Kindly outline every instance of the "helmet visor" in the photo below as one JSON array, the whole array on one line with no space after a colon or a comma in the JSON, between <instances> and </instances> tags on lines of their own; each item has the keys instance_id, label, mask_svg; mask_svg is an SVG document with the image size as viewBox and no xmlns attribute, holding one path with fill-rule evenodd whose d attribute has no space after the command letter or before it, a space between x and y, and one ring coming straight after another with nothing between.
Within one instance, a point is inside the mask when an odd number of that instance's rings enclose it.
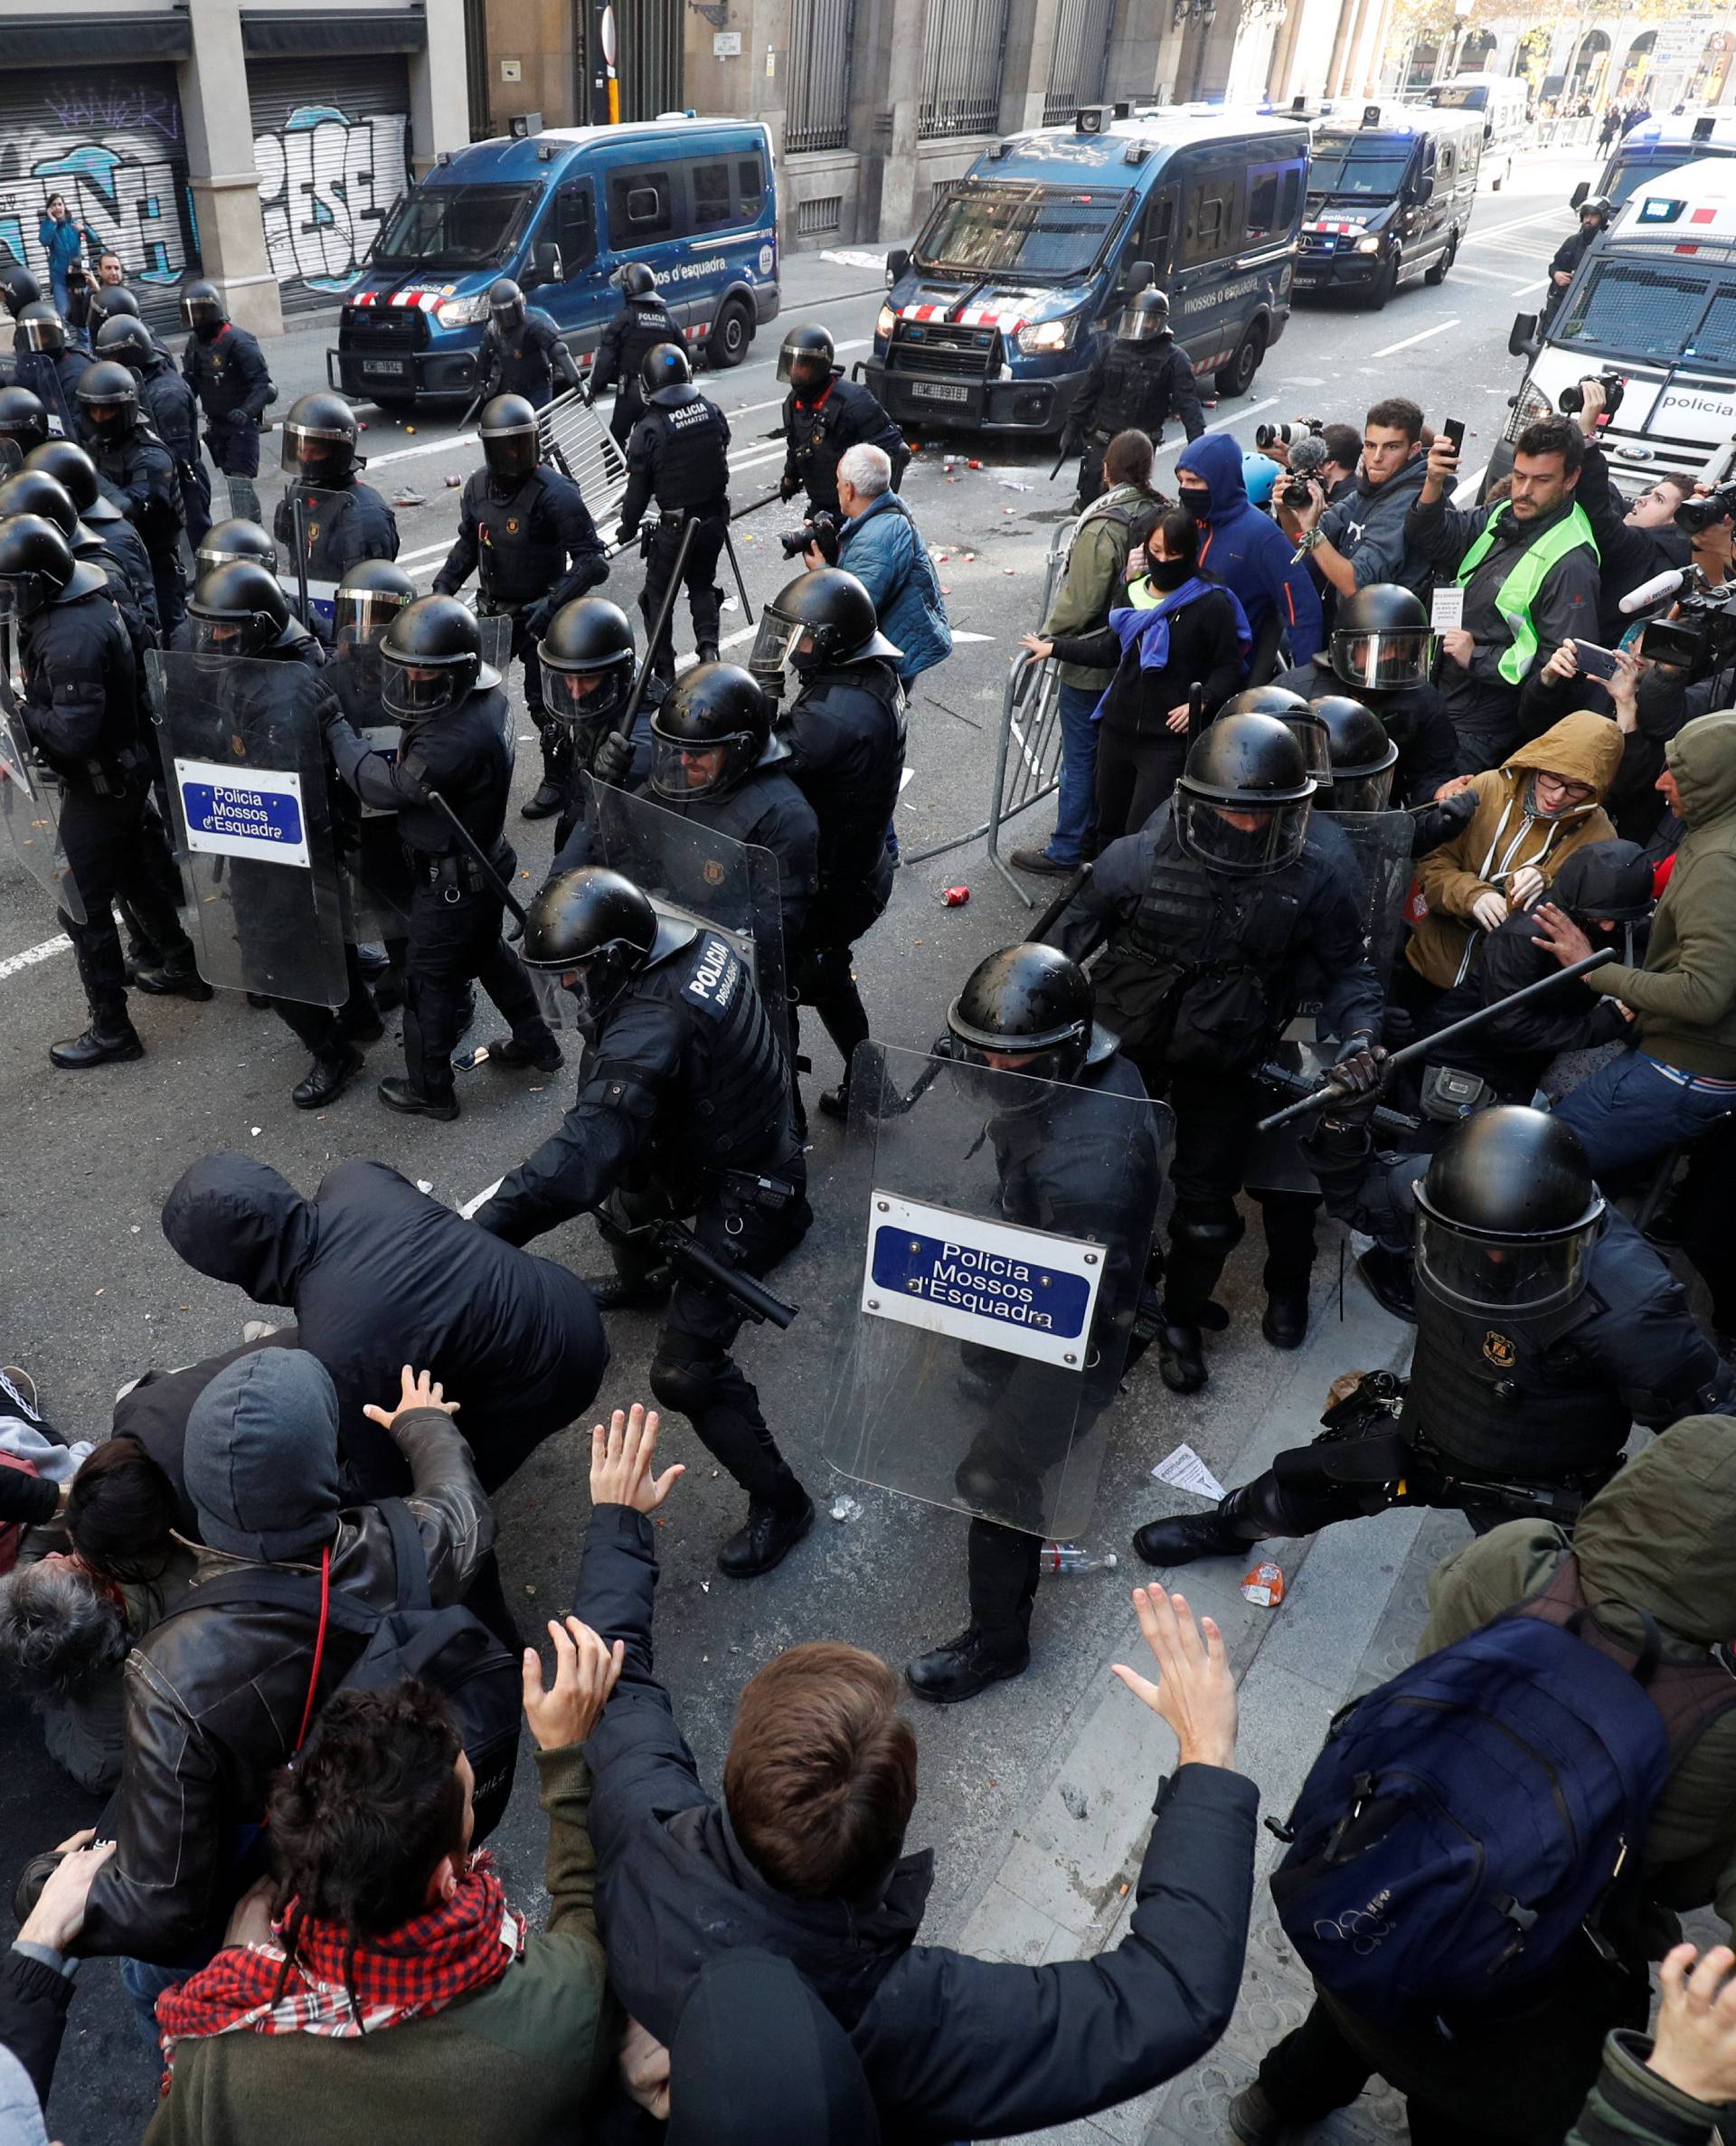
<instances>
[{"instance_id":1,"label":"helmet visor","mask_svg":"<svg viewBox=\"0 0 1736 2146\"><path fill-rule=\"evenodd\" d=\"M1570 1233L1549 1239L1505 1240L1464 1233L1419 1204L1417 1256L1419 1277L1436 1295L1457 1309L1474 1315L1538 1314L1571 1301L1586 1285L1586 1258L1600 1223L1596 1219Z\"/></svg>"},{"instance_id":2,"label":"helmet visor","mask_svg":"<svg viewBox=\"0 0 1736 2146\"><path fill-rule=\"evenodd\" d=\"M1114 330L1117 339L1125 343L1140 344L1154 341L1163 334L1167 326L1166 317L1158 308L1136 305L1123 307Z\"/></svg>"},{"instance_id":3,"label":"helmet visor","mask_svg":"<svg viewBox=\"0 0 1736 2146\"><path fill-rule=\"evenodd\" d=\"M1335 813L1366 813L1382 811L1388 808L1393 779L1393 768L1390 765L1373 772L1351 776L1337 774L1330 775L1330 809Z\"/></svg>"},{"instance_id":4,"label":"helmet visor","mask_svg":"<svg viewBox=\"0 0 1736 2146\"><path fill-rule=\"evenodd\" d=\"M21 620L34 615L50 599L50 588L44 577L33 572L0 577L0 619L13 619Z\"/></svg>"},{"instance_id":5,"label":"helmet visor","mask_svg":"<svg viewBox=\"0 0 1736 2146\"><path fill-rule=\"evenodd\" d=\"M91 436L99 441L120 438L132 429L136 420L136 404L130 401L115 401L104 402L81 403L84 425Z\"/></svg>"},{"instance_id":6,"label":"helmet visor","mask_svg":"<svg viewBox=\"0 0 1736 2146\"><path fill-rule=\"evenodd\" d=\"M285 473L316 484L348 475L354 463L354 446L345 433L335 429L285 424L280 450L280 467Z\"/></svg>"},{"instance_id":7,"label":"helmet visor","mask_svg":"<svg viewBox=\"0 0 1736 2146\"><path fill-rule=\"evenodd\" d=\"M64 347L64 333L60 322L40 319L20 322L26 350L35 353L56 353Z\"/></svg>"},{"instance_id":8,"label":"helmet visor","mask_svg":"<svg viewBox=\"0 0 1736 2146\"><path fill-rule=\"evenodd\" d=\"M214 661L246 656L262 644L259 629L261 622L257 616L210 615L190 610L191 646L193 657Z\"/></svg>"},{"instance_id":9,"label":"helmet visor","mask_svg":"<svg viewBox=\"0 0 1736 2146\"><path fill-rule=\"evenodd\" d=\"M461 672L455 667L405 664L388 656L382 663L381 697L383 707L406 726L427 722L456 706L462 696L465 683Z\"/></svg>"},{"instance_id":10,"label":"helmet visor","mask_svg":"<svg viewBox=\"0 0 1736 2146\"><path fill-rule=\"evenodd\" d=\"M1401 688L1424 683L1428 678L1431 650L1431 633L1427 627L1375 632L1335 630L1331 643L1331 660L1335 676L1349 685L1377 688Z\"/></svg>"},{"instance_id":11,"label":"helmet visor","mask_svg":"<svg viewBox=\"0 0 1736 2146\"><path fill-rule=\"evenodd\" d=\"M804 622L769 607L763 608L749 664L749 670L769 692L780 692L783 676L793 657L794 651L805 630Z\"/></svg>"},{"instance_id":12,"label":"helmet visor","mask_svg":"<svg viewBox=\"0 0 1736 2146\"><path fill-rule=\"evenodd\" d=\"M1333 784L1329 733L1324 720L1313 715L1287 715L1280 718L1296 737L1302 749L1307 774L1314 779L1319 789L1323 790Z\"/></svg>"},{"instance_id":13,"label":"helmet visor","mask_svg":"<svg viewBox=\"0 0 1736 2146\"><path fill-rule=\"evenodd\" d=\"M490 299L490 312L494 322L505 329L515 328L524 323L525 317L525 301L522 296L515 296L499 302Z\"/></svg>"},{"instance_id":14,"label":"helmet visor","mask_svg":"<svg viewBox=\"0 0 1736 2146\"><path fill-rule=\"evenodd\" d=\"M334 639L340 644L376 644L410 599L392 592L375 590L345 590L340 587L334 598Z\"/></svg>"},{"instance_id":15,"label":"helmet visor","mask_svg":"<svg viewBox=\"0 0 1736 2146\"><path fill-rule=\"evenodd\" d=\"M534 429L486 436L482 441L485 462L491 477L516 485L530 477L537 468L539 458L539 443Z\"/></svg>"},{"instance_id":16,"label":"helmet visor","mask_svg":"<svg viewBox=\"0 0 1736 2146\"><path fill-rule=\"evenodd\" d=\"M540 665L546 712L575 731L590 731L611 723L625 706L633 676L631 661L585 671L562 668L544 658Z\"/></svg>"},{"instance_id":17,"label":"helmet visor","mask_svg":"<svg viewBox=\"0 0 1736 2146\"><path fill-rule=\"evenodd\" d=\"M222 317L222 307L213 298L184 296L181 302L181 310L184 325L193 329L214 326L221 324Z\"/></svg>"},{"instance_id":18,"label":"helmet visor","mask_svg":"<svg viewBox=\"0 0 1736 2146\"><path fill-rule=\"evenodd\" d=\"M744 733L703 742L669 738L658 733L654 721L654 755L650 780L654 792L673 801L683 801L714 793L725 787L733 766L738 763L748 742Z\"/></svg>"},{"instance_id":19,"label":"helmet visor","mask_svg":"<svg viewBox=\"0 0 1736 2146\"><path fill-rule=\"evenodd\" d=\"M1256 875L1275 871L1293 862L1302 853L1312 802L1307 799L1274 805L1220 802L1201 798L1178 786L1176 799L1178 837L1188 852L1210 869L1233 874Z\"/></svg>"},{"instance_id":20,"label":"helmet visor","mask_svg":"<svg viewBox=\"0 0 1736 2146\"><path fill-rule=\"evenodd\" d=\"M786 341L780 351L778 370L778 379L794 386L800 392L807 392L823 385L831 376L831 363L826 353L809 348L805 345Z\"/></svg>"}]
</instances>

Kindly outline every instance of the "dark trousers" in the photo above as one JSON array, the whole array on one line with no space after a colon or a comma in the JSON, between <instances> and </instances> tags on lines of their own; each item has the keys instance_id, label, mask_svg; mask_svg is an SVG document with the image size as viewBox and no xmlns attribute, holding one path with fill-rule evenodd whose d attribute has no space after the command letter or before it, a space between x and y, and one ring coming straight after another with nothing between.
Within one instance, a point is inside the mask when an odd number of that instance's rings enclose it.
<instances>
[{"instance_id":1,"label":"dark trousers","mask_svg":"<svg viewBox=\"0 0 1736 2146\"><path fill-rule=\"evenodd\" d=\"M146 814L149 792L143 780L119 796L100 796L87 788L67 787L61 809L61 836L71 874L86 912L81 925L62 912L61 922L71 941L92 1019L109 1027L126 1019L125 960L112 908L118 896L144 926L153 946L165 960L193 966L194 950L165 890L176 879L160 823Z\"/></svg>"},{"instance_id":2,"label":"dark trousers","mask_svg":"<svg viewBox=\"0 0 1736 2146\"><path fill-rule=\"evenodd\" d=\"M353 1027L370 1027L375 1016L371 992L354 945L345 941L344 951L348 994L343 1006L335 1009L303 1001L275 997L271 1007L314 1056L335 1059L344 1052Z\"/></svg>"},{"instance_id":3,"label":"dark trousers","mask_svg":"<svg viewBox=\"0 0 1736 2146\"><path fill-rule=\"evenodd\" d=\"M1196 1326L1244 1226L1236 1205L1258 1120L1267 1109L1267 1094L1250 1074L1171 1071L1161 1061L1133 1048L1128 1053L1154 1096L1166 1093L1176 1120L1176 1147L1171 1174L1175 1194L1165 1262L1165 1307L1168 1317L1178 1323Z\"/></svg>"},{"instance_id":4,"label":"dark trousers","mask_svg":"<svg viewBox=\"0 0 1736 2146\"><path fill-rule=\"evenodd\" d=\"M846 1083L855 1047L870 1037L871 1026L854 977L852 950L848 946L804 947L797 976L797 997L790 1006L792 1062L799 1056L797 1003L811 1006L842 1058Z\"/></svg>"},{"instance_id":5,"label":"dark trousers","mask_svg":"<svg viewBox=\"0 0 1736 2146\"><path fill-rule=\"evenodd\" d=\"M1712 1325L1722 1333L1736 1332L1736 1243L1732 1243L1729 1224L1730 1188L1736 1184L1736 1112L1719 1120L1695 1145L1675 1204L1681 1246L1712 1293Z\"/></svg>"},{"instance_id":6,"label":"dark trousers","mask_svg":"<svg viewBox=\"0 0 1736 2146\"><path fill-rule=\"evenodd\" d=\"M227 477L230 505L235 515L262 525L263 515L255 483L259 468L259 431L257 425L215 419L208 421L206 437L208 448L218 469Z\"/></svg>"},{"instance_id":7,"label":"dark trousers","mask_svg":"<svg viewBox=\"0 0 1736 2146\"><path fill-rule=\"evenodd\" d=\"M164 645L167 646L185 616L186 589L180 554L180 541L178 533L168 548L152 550L150 555L152 573Z\"/></svg>"},{"instance_id":8,"label":"dark trousers","mask_svg":"<svg viewBox=\"0 0 1736 2146\"><path fill-rule=\"evenodd\" d=\"M530 605L512 610L512 657L522 664L526 709L538 734L544 781L565 792L572 789L573 733L568 725L548 714L544 702L540 659L537 654L538 637L531 631L526 622Z\"/></svg>"},{"instance_id":9,"label":"dark trousers","mask_svg":"<svg viewBox=\"0 0 1736 2146\"><path fill-rule=\"evenodd\" d=\"M515 954L500 938L504 904L494 892L461 893L457 900L445 899L458 889L421 882L412 897L405 968L402 1027L407 1076L422 1096L444 1102L455 1092L451 1056L462 1033L467 984L478 981L509 1024L514 1041L535 1047L552 1040L528 978ZM502 845L495 862L502 878L510 881L516 862L509 846Z\"/></svg>"},{"instance_id":10,"label":"dark trousers","mask_svg":"<svg viewBox=\"0 0 1736 2146\"><path fill-rule=\"evenodd\" d=\"M716 643L720 638L723 591L715 578L728 525L727 513L703 515L694 533L682 578L686 590L696 642ZM680 522L660 522L649 532L645 553L646 580L638 602L649 632L669 584L680 543ZM675 678L673 617L668 633L652 658L652 669L672 685Z\"/></svg>"},{"instance_id":11,"label":"dark trousers","mask_svg":"<svg viewBox=\"0 0 1736 2146\"><path fill-rule=\"evenodd\" d=\"M212 489L209 473L194 445L193 459L176 463L180 478L187 543L194 551L212 525Z\"/></svg>"},{"instance_id":12,"label":"dark trousers","mask_svg":"<svg viewBox=\"0 0 1736 2146\"><path fill-rule=\"evenodd\" d=\"M1187 740L1171 733L1140 733L1112 729L1104 723L1099 725L1096 773L1097 838L1099 852L1109 842L1141 830L1156 808L1172 794L1184 761Z\"/></svg>"},{"instance_id":13,"label":"dark trousers","mask_svg":"<svg viewBox=\"0 0 1736 2146\"><path fill-rule=\"evenodd\" d=\"M1267 1254L1262 1278L1264 1289L1270 1294L1307 1288L1316 1253L1316 1223L1322 1203L1319 1195L1306 1192L1260 1190L1253 1195L1261 1211Z\"/></svg>"},{"instance_id":14,"label":"dark trousers","mask_svg":"<svg viewBox=\"0 0 1736 2146\"><path fill-rule=\"evenodd\" d=\"M1472 681L1447 694L1447 706L1458 740L1455 772L1460 775L1476 774L1496 767L1522 742L1518 714L1519 689L1504 685L1491 686Z\"/></svg>"}]
</instances>

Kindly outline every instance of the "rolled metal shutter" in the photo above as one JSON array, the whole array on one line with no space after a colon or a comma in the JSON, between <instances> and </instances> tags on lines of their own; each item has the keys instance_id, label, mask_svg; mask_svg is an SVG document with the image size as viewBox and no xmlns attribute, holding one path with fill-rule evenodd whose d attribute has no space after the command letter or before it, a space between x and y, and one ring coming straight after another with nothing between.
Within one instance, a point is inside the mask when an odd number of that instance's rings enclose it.
<instances>
[{"instance_id":1,"label":"rolled metal shutter","mask_svg":"<svg viewBox=\"0 0 1736 2146\"><path fill-rule=\"evenodd\" d=\"M410 126L407 61L401 53L297 60L250 60L249 88L264 230L270 263L279 283L286 315L334 305L353 284L384 218L410 184Z\"/></svg>"},{"instance_id":2,"label":"rolled metal shutter","mask_svg":"<svg viewBox=\"0 0 1736 2146\"><path fill-rule=\"evenodd\" d=\"M45 256L36 233L48 198L58 192L98 246L119 255L145 318L156 328L180 326L178 291L184 276L200 269L188 182L186 149L174 65L133 63L124 69L80 66L42 70L0 68L0 241L49 288Z\"/></svg>"}]
</instances>

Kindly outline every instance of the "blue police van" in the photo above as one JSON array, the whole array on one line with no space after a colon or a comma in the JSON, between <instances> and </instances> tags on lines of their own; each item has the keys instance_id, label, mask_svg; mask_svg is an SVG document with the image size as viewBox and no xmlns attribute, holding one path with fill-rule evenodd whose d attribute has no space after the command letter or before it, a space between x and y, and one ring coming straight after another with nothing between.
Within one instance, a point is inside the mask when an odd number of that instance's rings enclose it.
<instances>
[{"instance_id":1,"label":"blue police van","mask_svg":"<svg viewBox=\"0 0 1736 2146\"><path fill-rule=\"evenodd\" d=\"M778 316L779 298L776 182L769 137L763 125L672 114L653 122L542 131L479 143L443 157L390 216L341 312L337 349L327 353L328 378L345 393L392 407L474 392L491 286L502 277L516 279L533 304L550 314L576 354L592 353L621 300L610 279L631 260L650 267L690 345L719 368L740 364L759 327Z\"/></svg>"},{"instance_id":2,"label":"blue police van","mask_svg":"<svg viewBox=\"0 0 1736 2146\"><path fill-rule=\"evenodd\" d=\"M978 158L959 185L938 202L913 248L888 254L889 297L878 317L866 381L892 417L904 424L1041 435L1060 430L1127 296L1155 282L1169 296L1173 331L1198 374L1211 374L1221 395L1241 394L1288 323L1309 150L1309 128L1293 119L1185 106L1137 113L1123 106L1081 108L1072 124L1009 136Z\"/></svg>"}]
</instances>

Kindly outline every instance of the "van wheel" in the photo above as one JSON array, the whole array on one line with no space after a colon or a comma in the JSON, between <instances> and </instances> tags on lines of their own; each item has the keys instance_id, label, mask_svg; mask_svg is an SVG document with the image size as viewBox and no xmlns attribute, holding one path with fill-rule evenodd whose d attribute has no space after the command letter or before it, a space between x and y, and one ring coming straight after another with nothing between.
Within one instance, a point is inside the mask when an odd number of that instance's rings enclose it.
<instances>
[{"instance_id":1,"label":"van wheel","mask_svg":"<svg viewBox=\"0 0 1736 2146\"><path fill-rule=\"evenodd\" d=\"M1426 271L1424 280L1429 286L1438 287L1444 281L1455 260L1459 241L1458 232L1455 229L1440 259Z\"/></svg>"},{"instance_id":2,"label":"van wheel","mask_svg":"<svg viewBox=\"0 0 1736 2146\"><path fill-rule=\"evenodd\" d=\"M1259 367L1265 349L1266 335L1263 324L1257 323L1249 331L1236 349L1228 365L1214 374L1213 384L1220 397L1231 397L1246 393Z\"/></svg>"},{"instance_id":3,"label":"van wheel","mask_svg":"<svg viewBox=\"0 0 1736 2146\"><path fill-rule=\"evenodd\" d=\"M746 307L737 299L723 304L713 322L706 341L705 351L709 368L715 370L733 368L741 363L747 353L752 336L752 325Z\"/></svg>"},{"instance_id":4,"label":"van wheel","mask_svg":"<svg viewBox=\"0 0 1736 2146\"><path fill-rule=\"evenodd\" d=\"M1395 250L1387 258L1377 279L1369 289L1367 303L1372 309L1383 310L1397 291L1402 264Z\"/></svg>"}]
</instances>

